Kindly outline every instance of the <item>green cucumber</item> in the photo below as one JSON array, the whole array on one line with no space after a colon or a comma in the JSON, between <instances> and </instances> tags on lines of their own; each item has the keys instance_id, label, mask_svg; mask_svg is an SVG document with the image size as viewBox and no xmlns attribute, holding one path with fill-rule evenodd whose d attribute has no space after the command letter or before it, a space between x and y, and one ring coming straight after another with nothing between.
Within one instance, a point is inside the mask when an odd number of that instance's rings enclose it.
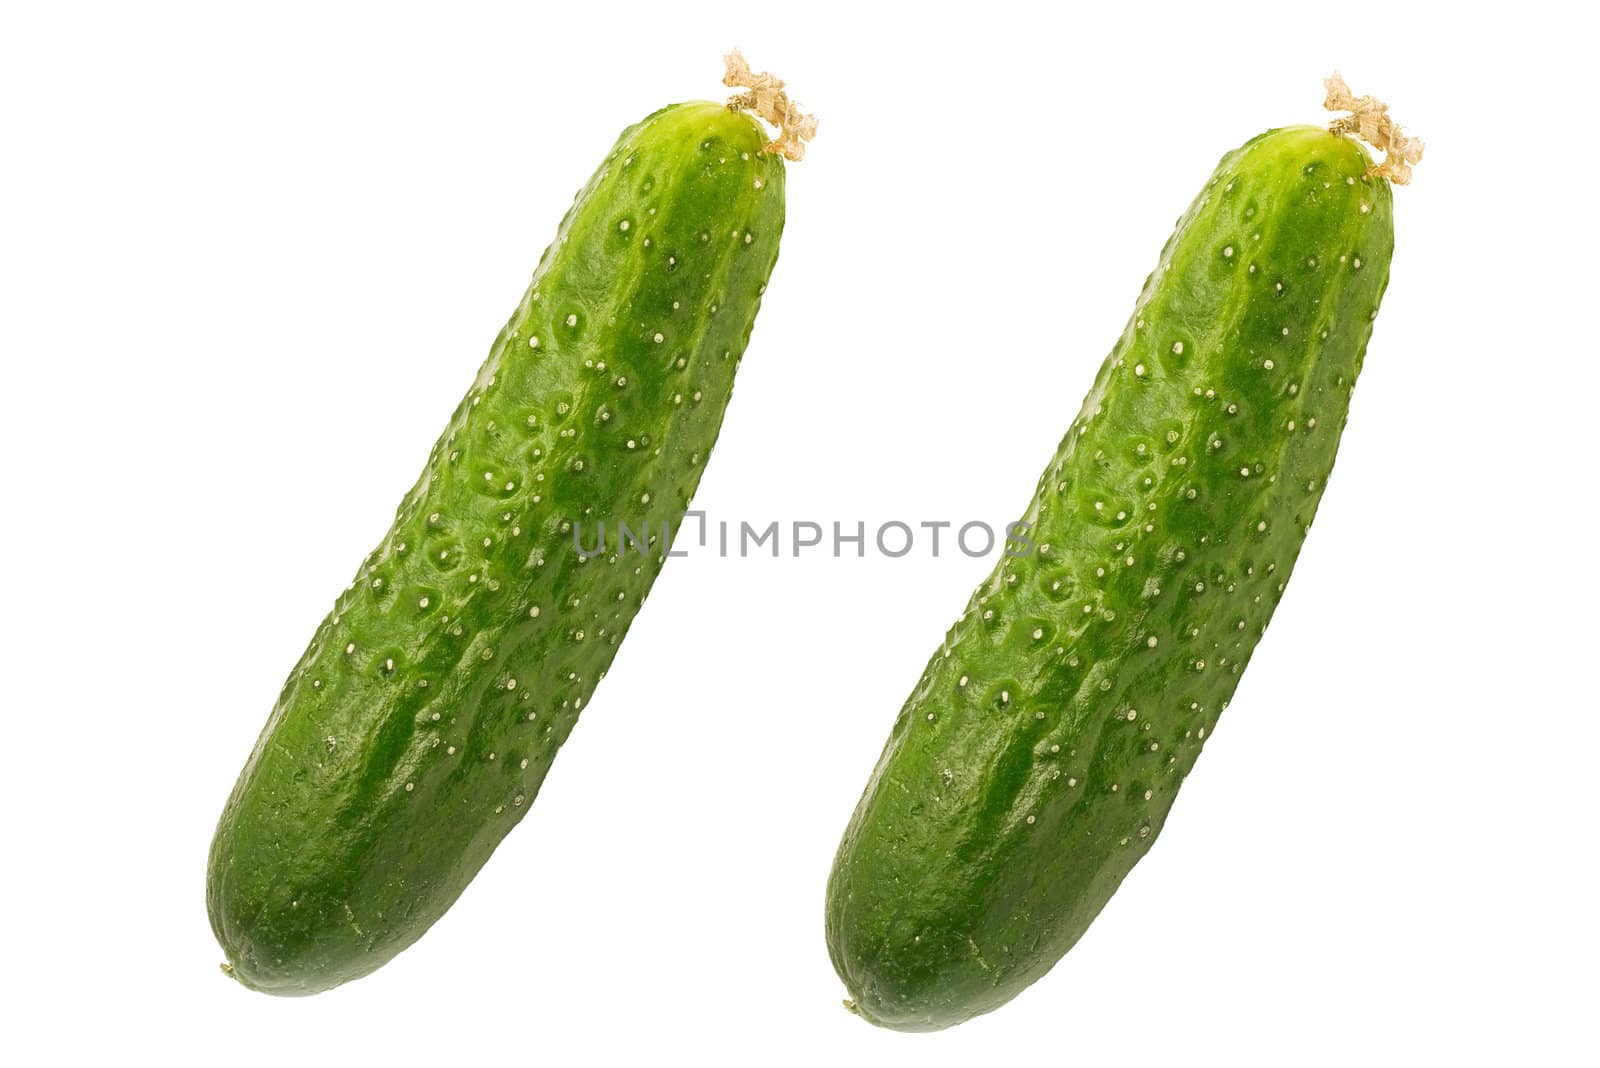
<instances>
[{"instance_id":1,"label":"green cucumber","mask_svg":"<svg viewBox=\"0 0 1600 1068\"><path fill-rule=\"evenodd\" d=\"M223 812L210 852L207 895L211 923L228 959L224 969L249 987L275 994L313 994L373 971L420 937L450 906L533 801L554 758L608 667L666 556L662 522L675 527L705 468L778 248L784 221L784 148L770 148L756 119L718 103L668 106L625 131L569 211L518 307L436 445L390 530L337 601L291 674ZM621 523L636 535L648 524L648 554L607 534L608 552L588 558L602 527Z\"/></svg>"},{"instance_id":2,"label":"green cucumber","mask_svg":"<svg viewBox=\"0 0 1600 1068\"><path fill-rule=\"evenodd\" d=\"M1281 595L1325 487L1389 269L1392 247L1391 190L1358 142L1317 127L1272 130L1228 154L1176 228L1083 407L1046 469L1022 521L1034 552L1003 557L931 660L900 714L839 848L827 891L826 930L831 957L859 1015L900 1030L934 1030L995 1009L1044 974L1074 944L1158 835L1178 790L1228 702Z\"/></svg>"}]
</instances>

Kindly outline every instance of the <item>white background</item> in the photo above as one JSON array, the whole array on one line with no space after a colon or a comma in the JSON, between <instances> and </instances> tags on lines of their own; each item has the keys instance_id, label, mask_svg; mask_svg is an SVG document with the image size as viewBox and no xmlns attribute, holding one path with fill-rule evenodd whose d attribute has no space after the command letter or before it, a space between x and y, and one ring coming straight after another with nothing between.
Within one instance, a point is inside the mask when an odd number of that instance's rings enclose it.
<instances>
[{"instance_id":1,"label":"white background","mask_svg":"<svg viewBox=\"0 0 1600 1068\"><path fill-rule=\"evenodd\" d=\"M405 5L8 5L0 19L0 412L5 846L3 975L8 1061L233 1065L655 1062L845 1064L1595 1064L1595 761L1595 204L1589 36L1557 8L1187 4L871 9L866 5L676 3L629 10L614 3L418 9ZM1223 152L1268 126L1322 121L1320 78L1336 66L1430 142L1413 187L1397 190L1394 272L1331 488L1279 616L1155 850L1056 971L998 1013L936 1036L879 1032L844 1011L822 940L823 885L837 840L901 700L990 562L964 558L677 560L667 570L526 821L428 937L372 977L309 1000L272 1000L224 980L202 903L206 849L218 811L289 667L408 487L576 190L625 124L672 100L721 95L719 54L733 43L782 76L823 121L809 159L791 169L784 248L698 506L730 519L1013 519L1119 330L1168 230Z\"/></svg>"}]
</instances>

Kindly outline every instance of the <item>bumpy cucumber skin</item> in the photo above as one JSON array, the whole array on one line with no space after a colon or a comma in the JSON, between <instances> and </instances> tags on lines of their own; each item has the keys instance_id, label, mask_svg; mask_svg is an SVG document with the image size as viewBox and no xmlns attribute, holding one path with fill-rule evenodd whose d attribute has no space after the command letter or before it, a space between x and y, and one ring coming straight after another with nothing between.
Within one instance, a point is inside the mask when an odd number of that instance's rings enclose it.
<instances>
[{"instance_id":1,"label":"bumpy cucumber skin","mask_svg":"<svg viewBox=\"0 0 1600 1068\"><path fill-rule=\"evenodd\" d=\"M828 885L826 927L831 957L860 1014L879 1025L910 1031L945 1028L1002 1005L1051 968L1074 944L1156 838L1179 788L1226 705L1281 595L1325 486L1388 273L1393 241L1390 191L1358 143L1314 127L1272 130L1228 154L1177 227L1083 407L1042 477L1025 517L1036 553L1002 560L949 632L907 701L843 838Z\"/></svg>"},{"instance_id":2,"label":"bumpy cucumber skin","mask_svg":"<svg viewBox=\"0 0 1600 1068\"><path fill-rule=\"evenodd\" d=\"M224 810L211 847L207 894L211 922L235 978L270 994L312 994L368 973L412 943L445 912L532 803L559 748L603 675L664 560L659 521L676 520L689 503L714 441L778 248L784 217L785 172L780 158L758 153L765 136L754 119L709 102L667 107L627 130L573 204L520 304L437 444L390 531L336 603L291 674ZM582 558L573 548L574 521L591 548L601 522L639 524L650 518L651 551Z\"/></svg>"}]
</instances>

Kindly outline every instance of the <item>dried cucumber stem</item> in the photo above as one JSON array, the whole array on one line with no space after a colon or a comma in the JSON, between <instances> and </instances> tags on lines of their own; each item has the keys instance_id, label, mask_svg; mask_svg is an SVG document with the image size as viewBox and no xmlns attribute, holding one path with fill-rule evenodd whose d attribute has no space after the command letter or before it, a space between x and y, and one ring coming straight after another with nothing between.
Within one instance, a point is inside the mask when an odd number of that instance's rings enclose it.
<instances>
[{"instance_id":1,"label":"dried cucumber stem","mask_svg":"<svg viewBox=\"0 0 1600 1068\"><path fill-rule=\"evenodd\" d=\"M816 133L817 121L815 117L801 112L785 92L783 80L767 72L753 72L738 48L724 56L726 68L723 83L727 86L748 90L730 98L727 103L730 109L750 111L769 124L779 128L779 137L762 145L761 152L777 154L790 161L803 160L805 145Z\"/></svg>"},{"instance_id":2,"label":"dried cucumber stem","mask_svg":"<svg viewBox=\"0 0 1600 1068\"><path fill-rule=\"evenodd\" d=\"M1400 126L1389 116L1387 104L1371 96L1355 97L1339 72L1334 72L1324 82L1327 93L1323 106L1329 111L1347 111L1352 114L1334 120L1329 127L1333 133L1354 134L1385 154L1385 158L1369 169L1369 174L1383 177L1398 185L1409 184L1413 166L1423 157L1424 145L1422 140L1405 134Z\"/></svg>"}]
</instances>

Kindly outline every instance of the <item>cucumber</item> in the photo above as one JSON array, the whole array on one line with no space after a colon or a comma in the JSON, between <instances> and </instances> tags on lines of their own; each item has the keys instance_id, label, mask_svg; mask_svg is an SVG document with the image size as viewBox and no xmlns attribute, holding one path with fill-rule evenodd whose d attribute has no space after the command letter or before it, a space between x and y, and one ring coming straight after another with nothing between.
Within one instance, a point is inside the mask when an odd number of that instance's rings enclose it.
<instances>
[{"instance_id":1,"label":"cucumber","mask_svg":"<svg viewBox=\"0 0 1600 1068\"><path fill-rule=\"evenodd\" d=\"M1388 273L1393 242L1390 187L1355 140L1316 127L1270 130L1227 155L1179 223L1078 415L1043 474L1022 520L1034 552L1003 557L947 635L902 709L838 850L827 890L826 931L830 955L855 1011L873 1023L905 1031L936 1030L997 1008L1045 973L1073 945L1159 834L1179 787L1210 736L1280 598L1325 487Z\"/></svg>"},{"instance_id":2,"label":"cucumber","mask_svg":"<svg viewBox=\"0 0 1600 1068\"><path fill-rule=\"evenodd\" d=\"M785 214L785 157L795 158L797 141L767 143L757 119L720 104L698 102L666 107L626 130L574 202L519 305L400 506L393 526L334 605L290 675L221 816L210 851L207 896L211 925L228 958L224 969L248 987L274 994L312 994L373 971L417 939L446 911L527 809L649 591L708 459L778 248ZM648 553L607 533L608 552L589 556L603 526L648 529Z\"/></svg>"}]
</instances>

